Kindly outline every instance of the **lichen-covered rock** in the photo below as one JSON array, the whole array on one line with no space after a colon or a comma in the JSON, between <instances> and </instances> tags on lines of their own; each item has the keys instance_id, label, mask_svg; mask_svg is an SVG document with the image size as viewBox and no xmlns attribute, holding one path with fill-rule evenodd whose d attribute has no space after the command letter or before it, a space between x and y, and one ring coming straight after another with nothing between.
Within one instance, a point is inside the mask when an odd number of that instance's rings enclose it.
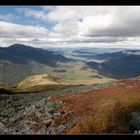
<instances>
[{"instance_id":1,"label":"lichen-covered rock","mask_svg":"<svg viewBox=\"0 0 140 140\"><path fill-rule=\"evenodd\" d=\"M47 119L49 120L46 120L42 123L46 126L48 126L54 121L51 119Z\"/></svg>"},{"instance_id":2,"label":"lichen-covered rock","mask_svg":"<svg viewBox=\"0 0 140 140\"><path fill-rule=\"evenodd\" d=\"M55 121L64 115L65 115L65 113L61 113L59 112L61 108L65 108L67 104L65 102L59 101L53 101L52 98L53 95L63 94L78 93L85 90L88 91L96 88L98 86L89 85L91 86L85 86L69 87L66 89L61 89L53 91L44 92L36 94L34 93L26 94L0 95L0 134L51 134L64 133L64 129L71 127L70 122L67 122L69 123L58 126L56 125ZM45 122L47 123L45 124L50 123L46 128L46 125L42 123L49 120L52 120L52 122Z\"/></svg>"},{"instance_id":3,"label":"lichen-covered rock","mask_svg":"<svg viewBox=\"0 0 140 140\"><path fill-rule=\"evenodd\" d=\"M53 98L50 96L46 99L49 101Z\"/></svg>"},{"instance_id":4,"label":"lichen-covered rock","mask_svg":"<svg viewBox=\"0 0 140 140\"><path fill-rule=\"evenodd\" d=\"M130 123L135 129L140 130L140 112L133 112L132 115Z\"/></svg>"}]
</instances>

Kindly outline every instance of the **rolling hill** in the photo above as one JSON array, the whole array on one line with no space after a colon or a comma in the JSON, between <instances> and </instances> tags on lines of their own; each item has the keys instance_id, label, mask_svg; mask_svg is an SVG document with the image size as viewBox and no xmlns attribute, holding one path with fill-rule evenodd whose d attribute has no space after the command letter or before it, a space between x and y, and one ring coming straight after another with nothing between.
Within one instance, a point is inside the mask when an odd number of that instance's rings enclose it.
<instances>
[{"instance_id":1,"label":"rolling hill","mask_svg":"<svg viewBox=\"0 0 140 140\"><path fill-rule=\"evenodd\" d=\"M0 55L0 60L7 60L18 63L18 62L21 63L26 63L31 60L39 63L44 64L51 66L56 66L57 61L66 62L67 62L70 60L68 59L63 56L59 54L56 53L58 52L47 51L49 50L44 50L39 48L35 48L33 47L27 46L20 44L15 44L13 45L12 45L6 48L1 48Z\"/></svg>"},{"instance_id":2,"label":"rolling hill","mask_svg":"<svg viewBox=\"0 0 140 140\"><path fill-rule=\"evenodd\" d=\"M125 79L138 76L140 75L140 66L139 68L140 60L140 51L136 50L112 49L105 49L107 48L101 49L95 48L74 50L71 55L75 55L76 52L80 57L85 57L86 60L79 60L75 58L68 58L59 53L52 51L32 47L19 44L15 44L5 48L0 48L0 83L10 84L12 86L17 84L26 78L32 75L37 75L49 73L61 79L68 80L79 80L93 80L97 77L104 77L116 79L120 79L124 78ZM63 53L70 50L65 51ZM99 64L98 59L100 62Z\"/></svg>"},{"instance_id":3,"label":"rolling hill","mask_svg":"<svg viewBox=\"0 0 140 140\"><path fill-rule=\"evenodd\" d=\"M88 59L92 60L90 59L105 60L109 60L119 58L124 56L133 55L140 55L140 50L127 50L125 49L120 51L119 49L113 49L115 50L107 49L106 48L106 52L104 49L100 51L100 49L96 49L95 52L87 52L86 49L84 53L84 50L81 50L77 51L79 50L75 51L78 53L76 54L71 55L78 58L84 58Z\"/></svg>"},{"instance_id":4,"label":"rolling hill","mask_svg":"<svg viewBox=\"0 0 140 140\"><path fill-rule=\"evenodd\" d=\"M34 75L30 76L22 81L23 82L20 82L14 90L17 92L17 91L20 92L37 92L50 90L60 88L61 86L61 88L69 84L67 82L62 80L58 78L56 78L48 74L44 74L42 75Z\"/></svg>"},{"instance_id":5,"label":"rolling hill","mask_svg":"<svg viewBox=\"0 0 140 140\"><path fill-rule=\"evenodd\" d=\"M106 60L114 59L126 56L131 55L139 55L140 54L140 50L125 50L121 51L109 53L98 54L94 56L93 57L93 58L98 59L108 59Z\"/></svg>"},{"instance_id":6,"label":"rolling hill","mask_svg":"<svg viewBox=\"0 0 140 140\"><path fill-rule=\"evenodd\" d=\"M57 66L57 63L65 63L73 61L72 59L69 59L61 55L56 52L49 51L38 48L34 48L32 47L19 44L15 44L5 48L0 48L0 82L3 83L14 85L31 75L37 74L41 74L48 73L50 70L51 69Z\"/></svg>"},{"instance_id":7,"label":"rolling hill","mask_svg":"<svg viewBox=\"0 0 140 140\"><path fill-rule=\"evenodd\" d=\"M98 67L98 72L102 75L113 78L118 79L125 79L139 76L140 74L140 56L138 55L128 55L130 56L125 56L120 58L111 60L107 62L102 63L100 67L99 69Z\"/></svg>"},{"instance_id":8,"label":"rolling hill","mask_svg":"<svg viewBox=\"0 0 140 140\"><path fill-rule=\"evenodd\" d=\"M108 59L108 61L103 62L99 64L99 63L92 62L88 62L86 63L90 68L95 69L99 72L98 73L104 76L117 79L125 79L139 76L140 74L140 59L139 50L126 50L128 51L114 53L108 54L104 54L100 55L99 54L97 58L106 59Z\"/></svg>"},{"instance_id":9,"label":"rolling hill","mask_svg":"<svg viewBox=\"0 0 140 140\"><path fill-rule=\"evenodd\" d=\"M88 54L86 55L94 55L92 56L96 55L108 53L113 53L118 52L123 50L127 50L124 48L114 48L116 49L112 48L100 48L96 47L98 48L81 48L71 51L75 54L84 55Z\"/></svg>"}]
</instances>

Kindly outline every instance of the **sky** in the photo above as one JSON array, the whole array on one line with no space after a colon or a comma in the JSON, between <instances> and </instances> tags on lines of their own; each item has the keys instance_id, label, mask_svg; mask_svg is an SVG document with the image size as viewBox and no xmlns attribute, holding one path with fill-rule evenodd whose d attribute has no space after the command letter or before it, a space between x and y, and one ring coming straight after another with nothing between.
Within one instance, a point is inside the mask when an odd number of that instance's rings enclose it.
<instances>
[{"instance_id":1,"label":"sky","mask_svg":"<svg viewBox=\"0 0 140 140\"><path fill-rule=\"evenodd\" d=\"M6 47L13 44L17 43L34 46L35 47L40 47L44 48L49 47L89 47L115 46L120 47L125 46L134 47L140 48L140 6L0 6L0 47Z\"/></svg>"}]
</instances>

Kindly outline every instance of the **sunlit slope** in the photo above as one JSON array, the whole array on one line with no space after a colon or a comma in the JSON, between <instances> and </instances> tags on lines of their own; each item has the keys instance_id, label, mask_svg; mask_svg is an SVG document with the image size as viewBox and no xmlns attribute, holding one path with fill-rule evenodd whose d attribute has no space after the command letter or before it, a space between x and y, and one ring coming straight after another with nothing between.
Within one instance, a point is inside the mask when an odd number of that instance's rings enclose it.
<instances>
[{"instance_id":1,"label":"sunlit slope","mask_svg":"<svg viewBox=\"0 0 140 140\"><path fill-rule=\"evenodd\" d=\"M15 88L19 91L23 91L21 92L25 91L36 92L44 90L48 90L54 88L62 86L64 86L68 85L68 83L64 81L54 77L48 74L44 74L42 75L34 75L30 76L18 84L17 88Z\"/></svg>"},{"instance_id":2,"label":"sunlit slope","mask_svg":"<svg viewBox=\"0 0 140 140\"><path fill-rule=\"evenodd\" d=\"M55 96L52 100L56 101L61 101L65 103L65 108L60 109L60 112L62 112L65 114L69 114L59 119L57 123L59 123L57 124L73 122L73 127L65 132L68 133L72 134L89 133L132 133L137 129L133 123L132 122L132 116L133 112L140 112L140 79L139 77L135 79L125 80L118 81L115 85L107 88L96 90L90 91L90 92L75 94L71 94L63 96L59 95ZM138 120L133 119L133 122L137 122L138 124Z\"/></svg>"}]
</instances>

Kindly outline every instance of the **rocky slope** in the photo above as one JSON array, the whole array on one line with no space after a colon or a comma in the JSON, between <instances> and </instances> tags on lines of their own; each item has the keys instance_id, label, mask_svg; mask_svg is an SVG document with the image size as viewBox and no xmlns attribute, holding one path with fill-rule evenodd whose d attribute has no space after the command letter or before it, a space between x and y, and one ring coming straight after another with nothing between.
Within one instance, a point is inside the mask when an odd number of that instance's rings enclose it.
<instances>
[{"instance_id":1,"label":"rocky slope","mask_svg":"<svg viewBox=\"0 0 140 140\"><path fill-rule=\"evenodd\" d=\"M140 77L124 80L120 80L116 82L111 83L82 86L75 86L57 90L53 91L49 91L40 93L16 94L0 94L0 134L79 134L84 133L88 134L119 133L133 133L140 128L139 114L140 110Z\"/></svg>"},{"instance_id":2,"label":"rocky slope","mask_svg":"<svg viewBox=\"0 0 140 140\"><path fill-rule=\"evenodd\" d=\"M140 77L136 78L135 78L127 80L122 80L118 81L115 85L102 89L95 90L83 93L83 94L58 95L53 97L52 101L60 101L65 103L67 105L63 108L59 109L59 111L63 113L68 115L63 118L60 118L57 122L59 125L63 122L66 126L68 122L72 122L72 126L70 129L66 129L65 133L73 134L88 133L96 134L109 133L135 133L135 131L139 129L140 125L140 119L139 121L140 115L140 81Z\"/></svg>"},{"instance_id":3,"label":"rocky slope","mask_svg":"<svg viewBox=\"0 0 140 140\"><path fill-rule=\"evenodd\" d=\"M76 94L83 92L86 92L92 90L103 88L104 88L110 85L106 84L100 84L102 85L97 84L97 85L78 86L68 87L63 89L33 94L35 93L21 94L9 94L3 93L5 94L0 94L0 134L52 134L60 134L65 133L65 130L71 128L72 124L68 122L67 124L60 123L62 124L58 125L57 126L56 120L60 118L62 118L68 114L66 112L66 114L62 112L59 111L60 108L65 108L66 104L64 102L58 101L51 101L53 96L61 94L61 95Z\"/></svg>"}]
</instances>

